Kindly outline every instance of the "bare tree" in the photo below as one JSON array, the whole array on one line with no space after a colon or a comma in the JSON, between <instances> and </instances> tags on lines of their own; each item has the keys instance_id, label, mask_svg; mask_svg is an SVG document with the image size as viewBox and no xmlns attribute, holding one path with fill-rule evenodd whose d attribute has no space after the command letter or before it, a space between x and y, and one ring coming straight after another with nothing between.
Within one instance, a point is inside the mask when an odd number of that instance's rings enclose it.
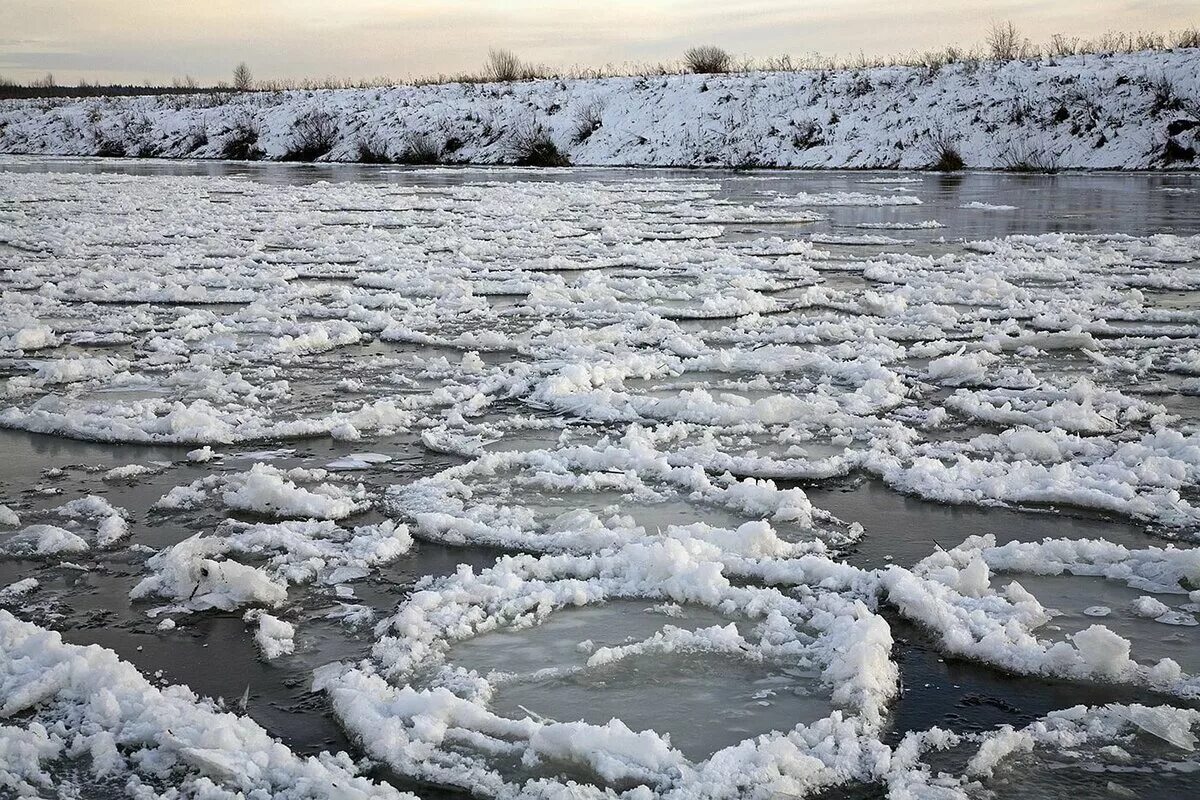
<instances>
[{"instance_id":1,"label":"bare tree","mask_svg":"<svg viewBox=\"0 0 1200 800\"><path fill-rule=\"evenodd\" d=\"M253 77L248 65L244 62L240 62L233 71L233 86L238 91L249 91L253 85Z\"/></svg>"}]
</instances>

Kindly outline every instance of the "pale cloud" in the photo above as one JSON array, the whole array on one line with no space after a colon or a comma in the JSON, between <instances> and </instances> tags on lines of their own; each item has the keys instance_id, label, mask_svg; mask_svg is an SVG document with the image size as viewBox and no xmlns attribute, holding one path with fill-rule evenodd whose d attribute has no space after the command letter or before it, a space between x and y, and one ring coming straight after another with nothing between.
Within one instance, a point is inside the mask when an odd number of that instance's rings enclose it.
<instances>
[{"instance_id":1,"label":"pale cloud","mask_svg":"<svg viewBox=\"0 0 1200 800\"><path fill-rule=\"evenodd\" d=\"M208 0L0 0L6 31L0 42L0 74L24 80L52 71L64 82L79 78L126 81L164 81L187 73L207 82L224 79L237 61L246 59L259 77L390 76L403 77L477 70L489 46L511 47L529 60L555 66L615 64L671 60L692 43L717 43L740 55L887 53L978 42L991 19L1012 19L1034 38L1044 39L1055 31L1090 37L1108 30L1164 29L1200 24L1200 10L1194 0L1129 1L937 0L904 3L891 0L728 0L718 3L672 0L610 0L606 2L447 0L435 4L405 0Z\"/></svg>"}]
</instances>

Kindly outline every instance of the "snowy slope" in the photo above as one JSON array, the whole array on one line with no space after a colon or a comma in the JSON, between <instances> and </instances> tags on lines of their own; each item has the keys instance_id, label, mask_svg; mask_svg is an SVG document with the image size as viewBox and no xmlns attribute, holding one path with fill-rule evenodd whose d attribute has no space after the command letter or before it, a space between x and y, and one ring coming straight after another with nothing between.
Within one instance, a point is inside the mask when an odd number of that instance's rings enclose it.
<instances>
[{"instance_id":1,"label":"snowy slope","mask_svg":"<svg viewBox=\"0 0 1200 800\"><path fill-rule=\"evenodd\" d=\"M991 64L954 64L933 72L924 68L895 67L864 70L536 81L512 84L447 85L231 95L10 101L0 104L0 153L216 158L228 154L227 145L248 132L264 158L283 158L297 147L297 120L315 112L326 116L333 146L320 160L357 161L363 146L394 160L414 143L432 146L446 163L496 164L515 161L520 138L544 130L575 165L760 166L819 168L917 168L932 165L940 154L939 142L952 144L969 168L1039 167L1097 169L1193 168L1200 165L1200 49Z\"/></svg>"}]
</instances>

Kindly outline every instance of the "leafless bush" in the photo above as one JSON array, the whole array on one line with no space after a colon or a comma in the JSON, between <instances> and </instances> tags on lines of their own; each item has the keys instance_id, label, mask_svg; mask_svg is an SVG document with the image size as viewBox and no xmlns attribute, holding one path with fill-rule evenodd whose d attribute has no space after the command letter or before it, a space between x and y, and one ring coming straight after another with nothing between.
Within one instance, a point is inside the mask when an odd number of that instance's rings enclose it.
<instances>
[{"instance_id":1,"label":"leafless bush","mask_svg":"<svg viewBox=\"0 0 1200 800\"><path fill-rule=\"evenodd\" d=\"M1009 61L1024 57L1029 49L1028 40L1024 39L1011 21L992 23L985 40L990 57L997 61Z\"/></svg>"},{"instance_id":2,"label":"leafless bush","mask_svg":"<svg viewBox=\"0 0 1200 800\"><path fill-rule=\"evenodd\" d=\"M1098 91L1094 86L1081 86L1065 93L1063 97L1064 104L1057 113L1054 121L1061 123L1070 118L1070 112L1066 109L1075 109L1084 120L1089 129L1094 127L1100 120L1102 112L1102 103Z\"/></svg>"},{"instance_id":3,"label":"leafless bush","mask_svg":"<svg viewBox=\"0 0 1200 800\"><path fill-rule=\"evenodd\" d=\"M98 127L94 127L92 131L93 147L93 155L101 157L118 158L127 156L127 149L123 139L109 133L101 131Z\"/></svg>"},{"instance_id":4,"label":"leafless bush","mask_svg":"<svg viewBox=\"0 0 1200 800\"><path fill-rule=\"evenodd\" d=\"M542 125L535 123L528 123L517 128L513 135L510 154L512 163L519 166L561 167L570 166L569 158L557 146L546 129Z\"/></svg>"},{"instance_id":5,"label":"leafless bush","mask_svg":"<svg viewBox=\"0 0 1200 800\"><path fill-rule=\"evenodd\" d=\"M1163 145L1161 160L1162 166L1169 167L1179 164L1190 165L1195 164L1197 153L1194 147L1183 145L1172 136L1168 136Z\"/></svg>"},{"instance_id":6,"label":"leafless bush","mask_svg":"<svg viewBox=\"0 0 1200 800\"><path fill-rule=\"evenodd\" d=\"M732 64L732 59L729 53L720 47L708 45L689 48L684 54L683 61L687 69L693 73L700 74L717 74L730 72Z\"/></svg>"},{"instance_id":7,"label":"leafless bush","mask_svg":"<svg viewBox=\"0 0 1200 800\"><path fill-rule=\"evenodd\" d=\"M339 125L334 116L327 112L319 110L312 110L298 117L294 124L291 145L282 160L303 161L312 161L328 153L336 144L339 132Z\"/></svg>"},{"instance_id":8,"label":"leafless bush","mask_svg":"<svg viewBox=\"0 0 1200 800\"><path fill-rule=\"evenodd\" d=\"M1052 174L1060 171L1056 158L1043 147L1036 146L1027 141L1013 141L999 155L999 162L1003 170L1011 172L1024 173L1037 173Z\"/></svg>"},{"instance_id":9,"label":"leafless bush","mask_svg":"<svg viewBox=\"0 0 1200 800\"><path fill-rule=\"evenodd\" d=\"M125 141L134 143L132 148L127 148L127 154L139 158L150 158L159 155L161 151L160 143L152 141L153 125L145 113L134 116L125 116L122 121L123 137Z\"/></svg>"},{"instance_id":10,"label":"leafless bush","mask_svg":"<svg viewBox=\"0 0 1200 800\"><path fill-rule=\"evenodd\" d=\"M386 143L377 141L373 138L361 137L357 143L357 162L371 164L384 164L392 162Z\"/></svg>"},{"instance_id":11,"label":"leafless bush","mask_svg":"<svg viewBox=\"0 0 1200 800\"><path fill-rule=\"evenodd\" d=\"M1066 57L1079 53L1081 48L1081 40L1077 37L1068 37L1060 32L1052 35L1047 47L1048 54L1053 57Z\"/></svg>"},{"instance_id":12,"label":"leafless bush","mask_svg":"<svg viewBox=\"0 0 1200 800\"><path fill-rule=\"evenodd\" d=\"M1172 79L1163 72L1155 77L1148 80L1148 88L1153 97L1152 112L1157 113L1166 110L1179 110L1183 105L1181 97Z\"/></svg>"},{"instance_id":13,"label":"leafless bush","mask_svg":"<svg viewBox=\"0 0 1200 800\"><path fill-rule=\"evenodd\" d=\"M207 127L201 122L197 122L190 126L183 139L184 143L182 148L182 152L190 154L195 152L208 144L209 140Z\"/></svg>"},{"instance_id":14,"label":"leafless bush","mask_svg":"<svg viewBox=\"0 0 1200 800\"><path fill-rule=\"evenodd\" d=\"M524 80L533 80L543 76L545 70L522 61L513 51L505 49L490 49L483 74L485 80L493 82L512 82Z\"/></svg>"},{"instance_id":15,"label":"leafless bush","mask_svg":"<svg viewBox=\"0 0 1200 800\"><path fill-rule=\"evenodd\" d=\"M966 166L959 149L959 137L947 129L943 123L937 121L930 128L927 134L926 148L929 155L929 169L942 172L954 172L961 171Z\"/></svg>"},{"instance_id":16,"label":"leafless bush","mask_svg":"<svg viewBox=\"0 0 1200 800\"><path fill-rule=\"evenodd\" d=\"M776 57L769 57L763 64L763 70L770 72L787 72L796 71L798 68L792 57L788 54L784 54Z\"/></svg>"},{"instance_id":17,"label":"leafless bush","mask_svg":"<svg viewBox=\"0 0 1200 800\"><path fill-rule=\"evenodd\" d=\"M410 135L402 152L396 159L397 163L412 165L428 165L441 163L443 155L443 145L430 134L419 134L417 135Z\"/></svg>"},{"instance_id":18,"label":"leafless bush","mask_svg":"<svg viewBox=\"0 0 1200 800\"><path fill-rule=\"evenodd\" d=\"M1165 49L1165 38L1163 34L1159 33L1146 33L1140 32L1136 34L1133 45L1136 51L1147 50L1160 50Z\"/></svg>"},{"instance_id":19,"label":"leafless bush","mask_svg":"<svg viewBox=\"0 0 1200 800\"><path fill-rule=\"evenodd\" d=\"M245 118L234 123L221 145L221 156L226 159L237 160L258 160L264 154L258 144L260 133L258 125L253 119Z\"/></svg>"},{"instance_id":20,"label":"leafless bush","mask_svg":"<svg viewBox=\"0 0 1200 800\"><path fill-rule=\"evenodd\" d=\"M602 115L605 107L603 101L598 99L592 99L578 109L575 115L574 128L572 139L574 143L578 144L585 141L603 125Z\"/></svg>"},{"instance_id":21,"label":"leafless bush","mask_svg":"<svg viewBox=\"0 0 1200 800\"><path fill-rule=\"evenodd\" d=\"M1200 48L1200 28L1194 27L1190 28L1186 28L1180 31L1169 34L1171 46L1177 48Z\"/></svg>"},{"instance_id":22,"label":"leafless bush","mask_svg":"<svg viewBox=\"0 0 1200 800\"><path fill-rule=\"evenodd\" d=\"M798 150L805 150L825 144L824 133L822 126L814 120L807 120L802 122L794 123L795 130L792 136L792 146Z\"/></svg>"},{"instance_id":23,"label":"leafless bush","mask_svg":"<svg viewBox=\"0 0 1200 800\"><path fill-rule=\"evenodd\" d=\"M870 93L874 88L869 76L862 72L856 72L847 85L847 92L850 96L855 98L864 96Z\"/></svg>"}]
</instances>

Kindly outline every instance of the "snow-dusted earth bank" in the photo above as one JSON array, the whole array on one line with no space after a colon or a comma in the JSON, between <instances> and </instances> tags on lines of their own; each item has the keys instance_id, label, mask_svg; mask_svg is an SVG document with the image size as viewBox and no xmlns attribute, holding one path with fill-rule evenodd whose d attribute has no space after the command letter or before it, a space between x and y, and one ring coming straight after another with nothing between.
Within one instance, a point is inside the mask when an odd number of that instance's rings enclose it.
<instances>
[{"instance_id":1,"label":"snow-dusted earth bank","mask_svg":"<svg viewBox=\"0 0 1200 800\"><path fill-rule=\"evenodd\" d=\"M1041 176L444 168L0 158L0 796L266 798L420 797L694 799L862 796L897 798L1192 796L1200 711L1200 176L1187 174Z\"/></svg>"},{"instance_id":2,"label":"snow-dusted earth bank","mask_svg":"<svg viewBox=\"0 0 1200 800\"><path fill-rule=\"evenodd\" d=\"M1200 49L1116 55L1089 55L1029 62L952 64L938 69L900 67L856 70L540 81L510 84L458 84L361 90L86 99L6 101L0 103L0 153L352 161L404 161L483 164L522 163L532 144L546 138L575 165L736 166L823 168L923 168L937 164L951 150L969 167L983 169L1186 169L1200 166Z\"/></svg>"}]
</instances>

